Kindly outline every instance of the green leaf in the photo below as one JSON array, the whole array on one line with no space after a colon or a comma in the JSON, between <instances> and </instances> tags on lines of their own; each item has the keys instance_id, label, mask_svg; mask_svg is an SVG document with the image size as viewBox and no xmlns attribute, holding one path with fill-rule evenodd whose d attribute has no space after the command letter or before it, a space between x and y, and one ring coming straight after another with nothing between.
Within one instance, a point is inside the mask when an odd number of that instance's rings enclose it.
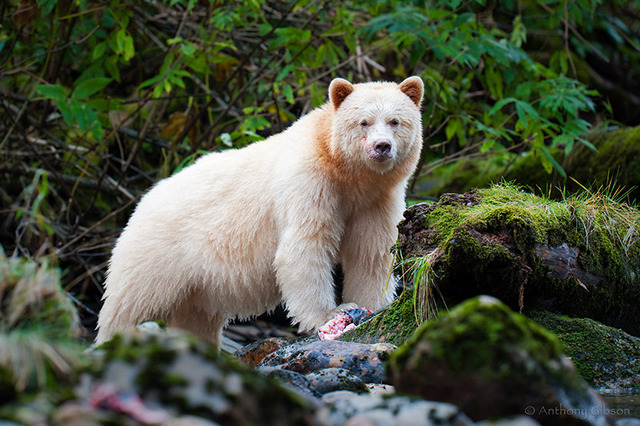
<instances>
[{"instance_id":1,"label":"green leaf","mask_svg":"<svg viewBox=\"0 0 640 426\"><path fill-rule=\"evenodd\" d=\"M208 71L206 58L204 54L199 54L201 55L196 56L190 61L186 64L187 67L198 73L205 73Z\"/></svg>"},{"instance_id":2,"label":"green leaf","mask_svg":"<svg viewBox=\"0 0 640 426\"><path fill-rule=\"evenodd\" d=\"M445 128L445 132L447 140L451 141L453 137L456 134L458 125L461 124L459 120L455 118L451 119L450 119Z\"/></svg>"},{"instance_id":3,"label":"green leaf","mask_svg":"<svg viewBox=\"0 0 640 426\"><path fill-rule=\"evenodd\" d=\"M168 78L168 81L179 87L183 89L187 88L181 78L177 77L176 75L172 73Z\"/></svg>"},{"instance_id":4,"label":"green leaf","mask_svg":"<svg viewBox=\"0 0 640 426\"><path fill-rule=\"evenodd\" d=\"M100 99L92 99L86 102L86 105L90 108L97 111L105 111L124 110L125 106L118 100L114 99L104 99L98 98Z\"/></svg>"},{"instance_id":5,"label":"green leaf","mask_svg":"<svg viewBox=\"0 0 640 426\"><path fill-rule=\"evenodd\" d=\"M293 65L291 64L289 64L282 69L276 78L276 82L280 81L286 77L291 71L293 67Z\"/></svg>"},{"instance_id":6,"label":"green leaf","mask_svg":"<svg viewBox=\"0 0 640 426\"><path fill-rule=\"evenodd\" d=\"M112 80L111 78L103 77L94 78L88 79L80 83L74 90L71 96L74 99L78 100L85 99L98 92L104 89Z\"/></svg>"},{"instance_id":7,"label":"green leaf","mask_svg":"<svg viewBox=\"0 0 640 426\"><path fill-rule=\"evenodd\" d=\"M556 160L549 152L545 146L541 146L536 150L542 154L543 164L548 173L552 173L548 165L549 164L558 171L563 178L567 177L566 173L560 164Z\"/></svg>"},{"instance_id":8,"label":"green leaf","mask_svg":"<svg viewBox=\"0 0 640 426\"><path fill-rule=\"evenodd\" d=\"M185 42L180 46L181 50L184 55L189 57L193 56L196 51L196 48L194 44L190 42Z\"/></svg>"},{"instance_id":9,"label":"green leaf","mask_svg":"<svg viewBox=\"0 0 640 426\"><path fill-rule=\"evenodd\" d=\"M124 53L123 57L125 61L128 61L134 57L135 53L135 49L133 39L131 36L127 36L127 37L124 41Z\"/></svg>"},{"instance_id":10,"label":"green leaf","mask_svg":"<svg viewBox=\"0 0 640 426\"><path fill-rule=\"evenodd\" d=\"M480 151L484 153L485 152L492 148L495 144L497 142L493 139L488 139L484 141L480 149Z\"/></svg>"},{"instance_id":11,"label":"green leaf","mask_svg":"<svg viewBox=\"0 0 640 426\"><path fill-rule=\"evenodd\" d=\"M61 113L64 120L66 124L70 126L73 125L74 120L73 119L73 115L69 106L69 103L66 101L61 101L56 104Z\"/></svg>"},{"instance_id":12,"label":"green leaf","mask_svg":"<svg viewBox=\"0 0 640 426\"><path fill-rule=\"evenodd\" d=\"M141 89L146 87L157 83L158 82L162 79L162 75L158 75L146 80L139 85L138 88Z\"/></svg>"},{"instance_id":13,"label":"green leaf","mask_svg":"<svg viewBox=\"0 0 640 426\"><path fill-rule=\"evenodd\" d=\"M492 115L499 111L505 105L512 102L515 102L516 100L515 98L507 97L509 98L504 98L495 103L493 107L489 110L489 115Z\"/></svg>"},{"instance_id":14,"label":"green leaf","mask_svg":"<svg viewBox=\"0 0 640 426\"><path fill-rule=\"evenodd\" d=\"M80 129L84 131L88 130L89 123L85 111L85 105L82 103L72 100L71 100L69 104L72 116L75 121Z\"/></svg>"},{"instance_id":15,"label":"green leaf","mask_svg":"<svg viewBox=\"0 0 640 426\"><path fill-rule=\"evenodd\" d=\"M68 90L64 87L58 84L53 85L38 85L33 89L38 93L49 99L55 100L57 102L63 102L67 98L68 94Z\"/></svg>"},{"instance_id":16,"label":"green leaf","mask_svg":"<svg viewBox=\"0 0 640 426\"><path fill-rule=\"evenodd\" d=\"M283 93L285 97L290 104L294 104L295 102L293 91L292 87L290 85L286 85L283 90Z\"/></svg>"},{"instance_id":17,"label":"green leaf","mask_svg":"<svg viewBox=\"0 0 640 426\"><path fill-rule=\"evenodd\" d=\"M106 51L106 42L102 42L98 43L94 48L92 54L92 58L94 61L102 57Z\"/></svg>"},{"instance_id":18,"label":"green leaf","mask_svg":"<svg viewBox=\"0 0 640 426\"><path fill-rule=\"evenodd\" d=\"M110 57L105 61L105 67L107 70L109 74L115 81L120 82L120 76L119 69L117 65L118 60L118 56L114 55Z\"/></svg>"}]
</instances>

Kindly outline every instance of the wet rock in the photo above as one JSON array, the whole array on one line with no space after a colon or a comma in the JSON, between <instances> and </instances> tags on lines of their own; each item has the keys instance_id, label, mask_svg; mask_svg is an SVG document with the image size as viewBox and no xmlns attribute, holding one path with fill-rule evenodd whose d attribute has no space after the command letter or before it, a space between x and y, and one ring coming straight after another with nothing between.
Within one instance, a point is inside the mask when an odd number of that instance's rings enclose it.
<instances>
[{"instance_id":1,"label":"wet rock","mask_svg":"<svg viewBox=\"0 0 640 426\"><path fill-rule=\"evenodd\" d=\"M383 343L369 344L335 341L318 341L306 342L302 341L283 348L274 352L263 359L259 366L266 366L277 367L298 372L304 374L331 367L339 367L350 371L358 376L366 383L384 383L384 374L383 361L387 359L390 352L396 348L394 345Z\"/></svg>"},{"instance_id":2,"label":"wet rock","mask_svg":"<svg viewBox=\"0 0 640 426\"><path fill-rule=\"evenodd\" d=\"M243 362L250 366L255 367L268 355L278 350L287 345L292 343L292 339L280 337L272 337L252 343L243 347L235 352L234 356Z\"/></svg>"},{"instance_id":3,"label":"wet rock","mask_svg":"<svg viewBox=\"0 0 640 426\"><path fill-rule=\"evenodd\" d=\"M311 380L305 375L297 372L276 367L268 367L264 366L256 368L258 372L267 377L273 378L295 390L301 393L308 398L317 398L322 395L315 389Z\"/></svg>"},{"instance_id":4,"label":"wet rock","mask_svg":"<svg viewBox=\"0 0 640 426\"><path fill-rule=\"evenodd\" d=\"M362 379L349 370L342 368L324 368L326 369L317 370L307 374L306 377L310 382L311 387L320 394L324 394L338 390L343 390L359 392L367 392L368 389Z\"/></svg>"},{"instance_id":5,"label":"wet rock","mask_svg":"<svg viewBox=\"0 0 640 426\"><path fill-rule=\"evenodd\" d=\"M605 425L613 422L602 413L603 402L579 375L562 352L561 345L552 334L523 316L511 311L496 298L481 296L469 300L441 315L439 319L424 323L413 338L391 355L389 366L389 376L397 391L419 396L425 399L449 402L457 406L474 420L505 418L525 414L544 424L584 424Z\"/></svg>"},{"instance_id":6,"label":"wet rock","mask_svg":"<svg viewBox=\"0 0 640 426\"><path fill-rule=\"evenodd\" d=\"M368 388L360 378L348 370L340 368L327 368L314 371L305 375L297 372L276 367L266 367L258 367L258 371L262 374L277 379L310 397L320 397L321 395L339 390L344 390L360 392L368 392Z\"/></svg>"},{"instance_id":7,"label":"wet rock","mask_svg":"<svg viewBox=\"0 0 640 426\"><path fill-rule=\"evenodd\" d=\"M474 424L471 420L455 406L447 403L417 400L404 396L396 396L385 398L380 396L360 395L345 391L340 391L327 394L323 397L323 402L329 405L319 411L317 418L322 425L409 425L416 426L447 425L464 426Z\"/></svg>"}]
</instances>

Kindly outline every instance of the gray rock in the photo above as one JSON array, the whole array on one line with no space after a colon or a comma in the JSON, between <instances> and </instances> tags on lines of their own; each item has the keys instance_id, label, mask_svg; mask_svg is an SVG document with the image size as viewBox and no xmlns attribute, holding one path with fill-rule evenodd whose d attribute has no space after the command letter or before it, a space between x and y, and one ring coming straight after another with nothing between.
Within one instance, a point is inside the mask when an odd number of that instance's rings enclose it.
<instances>
[{"instance_id":1,"label":"gray rock","mask_svg":"<svg viewBox=\"0 0 640 426\"><path fill-rule=\"evenodd\" d=\"M320 394L324 394L338 390L346 390L360 392L367 392L368 390L362 379L350 371L342 368L326 368L324 369L315 371L310 373L305 376L314 390Z\"/></svg>"},{"instance_id":2,"label":"gray rock","mask_svg":"<svg viewBox=\"0 0 640 426\"><path fill-rule=\"evenodd\" d=\"M464 426L474 424L471 420L454 405L446 403L417 400L402 396L385 397L369 395L360 395L352 392L340 391L324 395L322 401L328 405L317 413L317 418L320 424L331 426L346 425L405 426L424 426L439 425Z\"/></svg>"},{"instance_id":3,"label":"gray rock","mask_svg":"<svg viewBox=\"0 0 640 426\"><path fill-rule=\"evenodd\" d=\"M385 382L383 362L396 347L390 344L382 343L370 344L336 341L314 341L310 343L306 342L296 343L276 351L267 356L260 362L259 366L266 366L277 367L298 372L304 374L314 371L332 367L339 367L350 371L361 378L364 383L381 383Z\"/></svg>"}]
</instances>

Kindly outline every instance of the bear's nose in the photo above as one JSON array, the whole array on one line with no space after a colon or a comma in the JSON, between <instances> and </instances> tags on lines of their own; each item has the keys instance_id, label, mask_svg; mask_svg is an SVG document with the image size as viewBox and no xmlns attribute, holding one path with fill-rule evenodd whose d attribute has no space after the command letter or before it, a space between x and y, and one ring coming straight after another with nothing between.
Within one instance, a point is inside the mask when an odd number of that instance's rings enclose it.
<instances>
[{"instance_id":1,"label":"bear's nose","mask_svg":"<svg viewBox=\"0 0 640 426\"><path fill-rule=\"evenodd\" d=\"M391 143L387 140L377 140L374 145L374 149L378 154L382 155L386 155L390 152L391 148Z\"/></svg>"}]
</instances>

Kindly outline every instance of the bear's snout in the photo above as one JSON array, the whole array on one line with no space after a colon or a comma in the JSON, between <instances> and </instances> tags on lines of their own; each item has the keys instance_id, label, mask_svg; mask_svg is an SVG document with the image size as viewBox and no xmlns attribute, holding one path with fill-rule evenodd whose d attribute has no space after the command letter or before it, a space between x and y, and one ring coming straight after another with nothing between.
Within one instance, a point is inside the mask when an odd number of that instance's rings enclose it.
<instances>
[{"instance_id":1,"label":"bear's snout","mask_svg":"<svg viewBox=\"0 0 640 426\"><path fill-rule=\"evenodd\" d=\"M389 154L391 150L391 145L389 141L387 140L380 140L375 142L374 147L375 152L378 154L385 156L389 155Z\"/></svg>"},{"instance_id":2,"label":"bear's snout","mask_svg":"<svg viewBox=\"0 0 640 426\"><path fill-rule=\"evenodd\" d=\"M371 145L367 146L366 152L370 158L380 162L386 161L392 157L392 147L391 142L387 139L379 139L374 141Z\"/></svg>"}]
</instances>

